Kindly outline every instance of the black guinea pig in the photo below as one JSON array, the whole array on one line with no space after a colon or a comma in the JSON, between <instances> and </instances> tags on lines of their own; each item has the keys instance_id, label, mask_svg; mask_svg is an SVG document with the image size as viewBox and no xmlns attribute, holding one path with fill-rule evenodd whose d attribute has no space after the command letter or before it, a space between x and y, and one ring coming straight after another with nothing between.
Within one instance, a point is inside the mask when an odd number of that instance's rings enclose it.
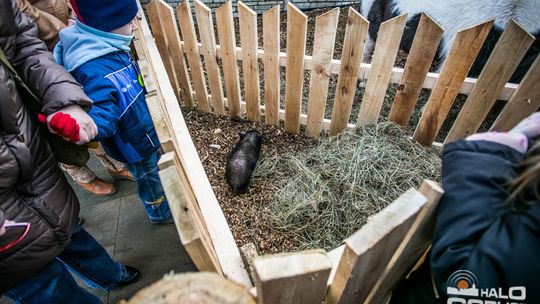
<instances>
[{"instance_id":1,"label":"black guinea pig","mask_svg":"<svg viewBox=\"0 0 540 304\"><path fill-rule=\"evenodd\" d=\"M257 130L253 130L246 132L242 132L239 134L240 140L229 155L226 170L226 178L228 183L231 187L234 194L246 193L251 179L251 176L255 168L260 155L262 143L262 136Z\"/></svg>"}]
</instances>

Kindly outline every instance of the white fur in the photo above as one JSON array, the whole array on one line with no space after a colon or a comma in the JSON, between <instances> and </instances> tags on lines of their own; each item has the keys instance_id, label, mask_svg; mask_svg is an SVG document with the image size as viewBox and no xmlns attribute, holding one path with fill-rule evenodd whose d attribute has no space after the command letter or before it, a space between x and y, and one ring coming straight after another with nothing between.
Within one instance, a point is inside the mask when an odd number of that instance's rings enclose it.
<instances>
[{"instance_id":1,"label":"white fur","mask_svg":"<svg viewBox=\"0 0 540 304\"><path fill-rule=\"evenodd\" d=\"M444 30L442 41L441 56L444 60L451 48L452 43L458 31L471 27L475 25L489 20L494 19L494 26L504 29L511 18L518 23L526 30L533 34L540 30L540 0L389 0L396 3L396 7L402 15L408 12L408 18L412 18L414 15L425 12L433 18ZM362 7L361 12L366 18L372 5L375 0L364 0L360 2Z\"/></svg>"}]
</instances>

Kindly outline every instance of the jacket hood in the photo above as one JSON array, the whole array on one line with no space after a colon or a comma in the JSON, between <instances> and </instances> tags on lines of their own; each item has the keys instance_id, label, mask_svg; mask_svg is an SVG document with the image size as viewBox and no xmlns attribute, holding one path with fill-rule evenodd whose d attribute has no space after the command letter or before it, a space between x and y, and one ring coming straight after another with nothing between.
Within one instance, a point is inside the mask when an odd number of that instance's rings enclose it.
<instances>
[{"instance_id":1,"label":"jacket hood","mask_svg":"<svg viewBox=\"0 0 540 304\"><path fill-rule=\"evenodd\" d=\"M130 52L130 44L134 35L128 36L98 30L83 24L77 21L75 26L67 27L59 32L60 41L54 49L54 56L57 63L64 66L68 72L71 72L90 60L103 56L107 54L120 51Z\"/></svg>"}]
</instances>

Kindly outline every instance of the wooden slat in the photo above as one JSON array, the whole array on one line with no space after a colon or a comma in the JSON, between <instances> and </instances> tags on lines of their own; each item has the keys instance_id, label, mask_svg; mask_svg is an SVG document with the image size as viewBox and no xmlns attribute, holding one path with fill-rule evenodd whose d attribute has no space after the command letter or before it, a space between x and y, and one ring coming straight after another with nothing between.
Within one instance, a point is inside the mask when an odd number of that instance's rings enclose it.
<instances>
[{"instance_id":1,"label":"wooden slat","mask_svg":"<svg viewBox=\"0 0 540 304\"><path fill-rule=\"evenodd\" d=\"M341 68L336 88L331 121L330 134L334 135L344 130L348 123L351 112L353 100L356 91L358 78L360 70L360 66L363 54L364 43L368 28L369 22L355 10L349 7L347 26L344 41L341 63Z\"/></svg>"},{"instance_id":2,"label":"wooden slat","mask_svg":"<svg viewBox=\"0 0 540 304\"><path fill-rule=\"evenodd\" d=\"M307 20L307 16L300 11L300 10L289 1L287 11L287 53L286 76L285 107L286 116L285 119L285 130L294 134L299 133L304 73L304 61L306 41Z\"/></svg>"},{"instance_id":3,"label":"wooden slat","mask_svg":"<svg viewBox=\"0 0 540 304\"><path fill-rule=\"evenodd\" d=\"M247 118L252 121L258 121L260 117L260 101L259 72L257 51L258 49L257 26L257 14L241 1L238 1L238 7L239 17L241 46L243 51L243 56L242 60L245 97L245 101L247 105Z\"/></svg>"},{"instance_id":4,"label":"wooden slat","mask_svg":"<svg viewBox=\"0 0 540 304\"><path fill-rule=\"evenodd\" d=\"M171 64L172 71L179 85L179 99L184 105L192 107L196 104L192 98L193 93L184 54L185 52L181 43L178 29L176 23L173 10L168 4L161 0L154 0L155 4L151 4L155 6L153 15L158 16L159 20L153 22L158 22L157 28L161 29L161 36L156 36L156 43L159 43L160 38L162 40L161 47L158 46L162 59L167 53ZM150 17L152 8L149 6L148 12ZM163 60L165 64L169 60ZM174 87L176 93L178 92L176 87Z\"/></svg>"},{"instance_id":5,"label":"wooden slat","mask_svg":"<svg viewBox=\"0 0 540 304\"><path fill-rule=\"evenodd\" d=\"M280 92L280 62L279 58L280 46L280 7L279 5L263 13L263 23L264 65L265 114L265 120L267 124L279 126Z\"/></svg>"},{"instance_id":6,"label":"wooden slat","mask_svg":"<svg viewBox=\"0 0 540 304\"><path fill-rule=\"evenodd\" d=\"M523 79L517 90L503 109L490 129L498 131L508 131L529 115L538 110L540 106L540 91L539 87L540 79L540 56L538 56Z\"/></svg>"},{"instance_id":7,"label":"wooden slat","mask_svg":"<svg viewBox=\"0 0 540 304\"><path fill-rule=\"evenodd\" d=\"M357 125L361 126L369 123L373 123L377 122L385 97L392 70L399 47L405 24L407 18L406 14L391 19L382 23L378 33L376 45L372 61L372 69L368 78L360 109L358 116Z\"/></svg>"},{"instance_id":8,"label":"wooden slat","mask_svg":"<svg viewBox=\"0 0 540 304\"><path fill-rule=\"evenodd\" d=\"M431 146L437 135L459 91L459 88L462 84L491 28L493 21L489 21L458 32L448 56L444 63L441 74L433 90L427 103L426 108L414 133L413 139L425 146Z\"/></svg>"},{"instance_id":9,"label":"wooden slat","mask_svg":"<svg viewBox=\"0 0 540 304\"><path fill-rule=\"evenodd\" d=\"M180 85L180 93L181 101L186 105L193 107L195 106L195 102L192 98L192 92L193 92L189 76L188 69L184 53L185 51L181 44L180 35L176 22L173 8L162 0L161 3L160 15L163 20L163 28L165 36L166 37L170 56L172 58L173 68Z\"/></svg>"},{"instance_id":10,"label":"wooden slat","mask_svg":"<svg viewBox=\"0 0 540 304\"><path fill-rule=\"evenodd\" d=\"M321 303L324 297L326 289L326 284L332 265L325 252L321 250L310 250L301 252L271 255L264 256L255 258L254 265L256 272L256 283L258 299L258 304L304 304Z\"/></svg>"},{"instance_id":11,"label":"wooden slat","mask_svg":"<svg viewBox=\"0 0 540 304\"><path fill-rule=\"evenodd\" d=\"M427 14L422 13L416 33L405 65L402 79L399 84L388 119L388 120L396 123L406 128L414 109L414 108L435 56L444 30L432 19Z\"/></svg>"},{"instance_id":12,"label":"wooden slat","mask_svg":"<svg viewBox=\"0 0 540 304\"><path fill-rule=\"evenodd\" d=\"M205 172L184 120L177 100L174 94L153 38L143 14L140 29L148 52L147 57L150 62L158 88L157 92L163 107L169 129L171 131L174 148L183 171L188 172L186 187L190 187L194 194L205 223L207 231L215 251L218 261L224 275L228 278L249 288L252 286L248 274L244 268L239 251L232 234Z\"/></svg>"},{"instance_id":13,"label":"wooden slat","mask_svg":"<svg viewBox=\"0 0 540 304\"><path fill-rule=\"evenodd\" d=\"M181 31L185 46L189 64L189 69L191 73L191 77L195 91L197 94L197 103L198 107L207 112L211 111L210 105L208 99L208 94L201 61L198 43L197 42L190 4L189 0L185 0L177 6L176 10Z\"/></svg>"},{"instance_id":14,"label":"wooden slat","mask_svg":"<svg viewBox=\"0 0 540 304\"><path fill-rule=\"evenodd\" d=\"M398 248L387 265L382 275L380 276L365 302L375 304L387 302L391 295L392 291L398 284L415 265L418 260L429 247L431 243L436 220L436 211L438 203L444 192L439 184L432 181L424 181L419 190L427 199L427 202L421 210Z\"/></svg>"},{"instance_id":15,"label":"wooden slat","mask_svg":"<svg viewBox=\"0 0 540 304\"><path fill-rule=\"evenodd\" d=\"M180 87L178 79L173 67L172 57L170 55L169 51L167 38L165 35L164 24L163 26L164 21L161 15L161 8L162 4L160 0L152 0L147 6L147 11L150 23L153 29L153 34L163 62L175 93L178 99L181 99L180 94ZM181 56L183 57L185 53L181 52Z\"/></svg>"},{"instance_id":16,"label":"wooden slat","mask_svg":"<svg viewBox=\"0 0 540 304\"><path fill-rule=\"evenodd\" d=\"M321 131L326 105L330 76L331 61L333 54L339 16L340 11L338 7L321 15L317 16L316 20L313 51L313 67L311 74L307 114L308 120L306 128L306 135L310 137L318 137Z\"/></svg>"},{"instance_id":17,"label":"wooden slat","mask_svg":"<svg viewBox=\"0 0 540 304\"><path fill-rule=\"evenodd\" d=\"M174 163L174 152L169 152L162 156L159 163L160 170L159 174L174 220L181 242L197 268L202 271L218 271L219 267L211 253L213 249L210 244L203 241L198 229L192 218L193 214L192 205L196 204L190 196L180 178Z\"/></svg>"},{"instance_id":18,"label":"wooden slat","mask_svg":"<svg viewBox=\"0 0 540 304\"><path fill-rule=\"evenodd\" d=\"M345 248L340 261L333 281L329 288L326 296L325 303L363 303L387 264L398 247L420 211L427 202L426 197L414 189L410 189L387 207L375 215L361 228L345 241Z\"/></svg>"},{"instance_id":19,"label":"wooden slat","mask_svg":"<svg viewBox=\"0 0 540 304\"><path fill-rule=\"evenodd\" d=\"M233 19L232 3L228 1L215 10L219 39L221 48L222 64L227 97L228 99L229 113L230 117L240 117L240 101L241 97L240 92L240 83L239 79L236 49L236 43Z\"/></svg>"},{"instance_id":20,"label":"wooden slat","mask_svg":"<svg viewBox=\"0 0 540 304\"><path fill-rule=\"evenodd\" d=\"M495 102L498 95L508 80L535 39L517 23L511 20L508 24L505 30L499 39L480 75L477 83L468 97L450 131L446 138L445 143L448 143L463 138L476 132L488 114Z\"/></svg>"},{"instance_id":21,"label":"wooden slat","mask_svg":"<svg viewBox=\"0 0 540 304\"><path fill-rule=\"evenodd\" d=\"M201 43L200 50L204 57L210 91L213 97L212 101L212 105L216 114L221 115L225 115L224 98L220 69L217 62L216 48L216 44L213 19L211 11L201 0L194 0L194 4Z\"/></svg>"},{"instance_id":22,"label":"wooden slat","mask_svg":"<svg viewBox=\"0 0 540 304\"><path fill-rule=\"evenodd\" d=\"M146 102L157 134L163 150L166 152L172 151L173 147L170 144L172 135L171 135L166 123L162 109L157 96L155 92L146 96Z\"/></svg>"}]
</instances>

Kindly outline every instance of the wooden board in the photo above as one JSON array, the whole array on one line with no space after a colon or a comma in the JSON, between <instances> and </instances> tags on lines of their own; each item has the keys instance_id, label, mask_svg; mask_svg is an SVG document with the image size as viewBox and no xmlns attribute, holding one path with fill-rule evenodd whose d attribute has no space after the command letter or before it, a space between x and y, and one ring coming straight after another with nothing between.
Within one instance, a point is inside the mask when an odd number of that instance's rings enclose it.
<instances>
[{"instance_id":1,"label":"wooden board","mask_svg":"<svg viewBox=\"0 0 540 304\"><path fill-rule=\"evenodd\" d=\"M353 100L356 91L358 78L360 70L360 66L363 55L364 44L368 28L369 22L355 10L349 7L347 26L344 41L341 63L341 68L336 88L336 92L333 107L330 130L330 135L336 135L345 129L348 123L351 112Z\"/></svg>"},{"instance_id":2,"label":"wooden board","mask_svg":"<svg viewBox=\"0 0 540 304\"><path fill-rule=\"evenodd\" d=\"M304 61L306 41L307 20L307 16L289 1L287 8L287 53L286 76L285 107L285 131L295 134L299 133L304 73Z\"/></svg>"},{"instance_id":3,"label":"wooden board","mask_svg":"<svg viewBox=\"0 0 540 304\"><path fill-rule=\"evenodd\" d=\"M379 30L376 44L372 60L372 69L369 77L367 81L365 92L363 96L360 110L358 115L357 124L359 126L377 122L385 97L392 70L397 54L407 18L406 14L391 19L382 23Z\"/></svg>"},{"instance_id":4,"label":"wooden board","mask_svg":"<svg viewBox=\"0 0 540 304\"><path fill-rule=\"evenodd\" d=\"M414 189L410 189L387 207L375 215L361 228L345 241L345 248L340 261L333 281L328 290L325 303L363 303L387 264L398 247L420 211L427 202L426 197Z\"/></svg>"},{"instance_id":5,"label":"wooden board","mask_svg":"<svg viewBox=\"0 0 540 304\"><path fill-rule=\"evenodd\" d=\"M279 58L280 48L280 7L279 5L263 13L263 32L264 54L263 58L264 66L265 114L265 118L266 124L279 126L280 94L280 62Z\"/></svg>"},{"instance_id":6,"label":"wooden board","mask_svg":"<svg viewBox=\"0 0 540 304\"><path fill-rule=\"evenodd\" d=\"M409 121L432 63L437 51L444 30L432 19L427 14L422 13L407 60L404 68L403 77L398 86L398 89L395 95L390 113L387 120L397 123L405 128Z\"/></svg>"},{"instance_id":7,"label":"wooden board","mask_svg":"<svg viewBox=\"0 0 540 304\"><path fill-rule=\"evenodd\" d=\"M486 117L493 106L499 93L512 75L527 51L534 41L534 37L525 30L518 24L511 19L505 30L499 39L480 75L476 84L471 93L468 97L450 131L446 138L445 143L448 143L463 138L476 132Z\"/></svg>"},{"instance_id":8,"label":"wooden board","mask_svg":"<svg viewBox=\"0 0 540 304\"><path fill-rule=\"evenodd\" d=\"M490 130L501 131L508 131L529 115L538 110L540 106L540 91L539 87L540 79L540 56L538 56L523 79L518 88L510 100L503 109L492 126Z\"/></svg>"},{"instance_id":9,"label":"wooden board","mask_svg":"<svg viewBox=\"0 0 540 304\"><path fill-rule=\"evenodd\" d=\"M334 47L340 10L336 8L316 17L316 20L313 51L313 67L311 71L311 76L309 89L308 108L307 114L308 120L306 127L306 135L310 137L318 137L321 131L326 105L330 76L331 61L333 56Z\"/></svg>"},{"instance_id":10,"label":"wooden board","mask_svg":"<svg viewBox=\"0 0 540 304\"><path fill-rule=\"evenodd\" d=\"M155 93L149 94L145 97L148 108L161 145L164 152L168 152L173 150L171 135L167 126L157 94Z\"/></svg>"},{"instance_id":11,"label":"wooden board","mask_svg":"<svg viewBox=\"0 0 540 304\"><path fill-rule=\"evenodd\" d=\"M241 117L240 108L240 101L241 97L240 92L240 84L238 70L235 33L234 29L232 3L228 1L215 10L219 38L223 72L229 109L228 108L230 117Z\"/></svg>"},{"instance_id":12,"label":"wooden board","mask_svg":"<svg viewBox=\"0 0 540 304\"><path fill-rule=\"evenodd\" d=\"M147 52L147 56L153 71L158 89L158 97L161 93L160 101L165 110L167 123L172 135L172 140L174 144L174 148L182 168L185 172L189 172L187 185L192 189L205 223L211 223L206 228L224 276L249 288L252 287L248 274L243 265L240 254L228 225L207 177L182 115L179 105L169 81L158 51L143 14L140 29Z\"/></svg>"},{"instance_id":13,"label":"wooden board","mask_svg":"<svg viewBox=\"0 0 540 304\"><path fill-rule=\"evenodd\" d=\"M240 30L240 37L242 50L243 74L245 95L245 101L247 105L247 118L251 121L258 121L260 117L260 91L259 76L258 57L257 52L258 48L257 27L257 14L241 1L238 1L238 6Z\"/></svg>"},{"instance_id":14,"label":"wooden board","mask_svg":"<svg viewBox=\"0 0 540 304\"><path fill-rule=\"evenodd\" d=\"M159 0L152 0L147 6L147 11L150 23L153 29L154 29L153 34L155 38L156 44L159 50L161 57L175 93L178 99L181 99L180 92L180 85L176 73L174 69L171 55L169 51L168 43L167 38L165 34L166 32L163 25L164 19L161 15L161 6L164 4ZM180 52L180 56L184 56L184 52Z\"/></svg>"},{"instance_id":15,"label":"wooden board","mask_svg":"<svg viewBox=\"0 0 540 304\"><path fill-rule=\"evenodd\" d=\"M458 32L448 56L443 65L441 74L433 90L427 103L426 108L414 133L413 139L425 146L431 146L437 135L459 91L459 88L462 84L492 26L493 21L489 21Z\"/></svg>"},{"instance_id":16,"label":"wooden board","mask_svg":"<svg viewBox=\"0 0 540 304\"><path fill-rule=\"evenodd\" d=\"M430 246L436 221L436 210L439 202L444 192L439 184L433 181L425 180L419 190L427 199L427 202L421 210L398 248L385 268L383 273L369 294L365 302L375 304L387 302L391 295L392 291L414 266L419 259Z\"/></svg>"},{"instance_id":17,"label":"wooden board","mask_svg":"<svg viewBox=\"0 0 540 304\"><path fill-rule=\"evenodd\" d=\"M192 16L189 0L185 0L177 6L176 10L181 31L189 63L189 69L191 73L191 78L193 82L193 86L197 95L197 104L199 108L209 113L211 110L207 95L208 95L207 88L204 76L199 49Z\"/></svg>"},{"instance_id":18,"label":"wooden board","mask_svg":"<svg viewBox=\"0 0 540 304\"><path fill-rule=\"evenodd\" d=\"M219 267L216 263L215 258L210 254L213 250L210 244L203 242L202 238L197 227L193 220L192 207L197 202L191 201L190 203L191 198L180 178L174 163L174 152L170 152L162 156L159 164L160 170L160 177L174 220L182 244L198 269L202 271L218 271Z\"/></svg>"},{"instance_id":19,"label":"wooden board","mask_svg":"<svg viewBox=\"0 0 540 304\"><path fill-rule=\"evenodd\" d=\"M212 100L212 105L214 110L217 115L225 115L224 98L220 69L217 61L216 48L216 44L213 19L211 11L201 0L194 0L194 4L201 43L200 50L204 57L210 91L213 97Z\"/></svg>"},{"instance_id":20,"label":"wooden board","mask_svg":"<svg viewBox=\"0 0 540 304\"><path fill-rule=\"evenodd\" d=\"M161 4L161 8L160 10L161 14L163 29L166 39L170 56L172 59L173 68L180 85L180 97L182 102L186 105L191 107L195 106L195 102L192 98L192 92L193 92L189 76L188 69L184 53L185 51L181 45L180 34L176 22L173 8L171 7L162 0L160 0Z\"/></svg>"},{"instance_id":21,"label":"wooden board","mask_svg":"<svg viewBox=\"0 0 540 304\"><path fill-rule=\"evenodd\" d=\"M255 258L254 263L256 274L256 283L258 299L259 304L304 304L321 303L325 295L327 279L331 269L332 265L325 252L321 250L310 250L301 252L270 255Z\"/></svg>"}]
</instances>

